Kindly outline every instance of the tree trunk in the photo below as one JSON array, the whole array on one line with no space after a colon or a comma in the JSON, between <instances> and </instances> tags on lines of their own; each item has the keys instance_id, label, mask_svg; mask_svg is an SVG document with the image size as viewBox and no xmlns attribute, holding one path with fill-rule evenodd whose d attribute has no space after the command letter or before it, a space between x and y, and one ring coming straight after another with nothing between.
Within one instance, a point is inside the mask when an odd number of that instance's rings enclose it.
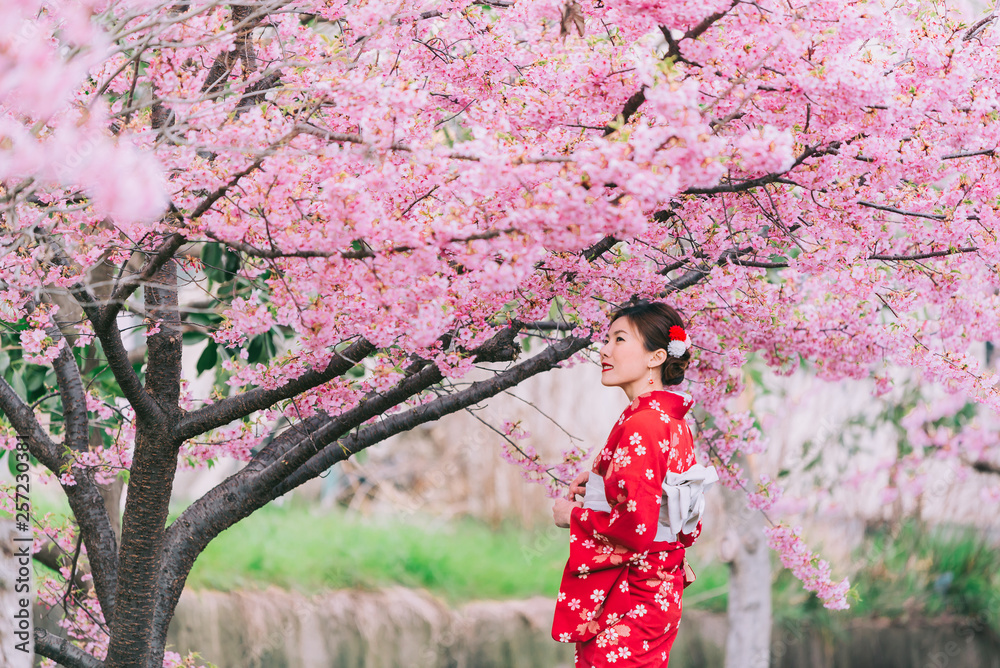
<instances>
[{"instance_id":1,"label":"tree trunk","mask_svg":"<svg viewBox=\"0 0 1000 668\"><path fill-rule=\"evenodd\" d=\"M159 413L137 421L134 458L131 470L129 488L122 525L122 544L119 556L119 592L111 625L111 639L105 663L106 668L141 668L146 665L150 650L157 578L162 560L162 549L169 502L176 469L180 442L173 435L181 413L178 403L180 388L181 354L182 341L177 300L177 263L171 259L156 273L151 283L144 288L147 313L156 329L147 336L148 356L145 391L155 400Z\"/></svg>"},{"instance_id":2,"label":"tree trunk","mask_svg":"<svg viewBox=\"0 0 1000 668\"><path fill-rule=\"evenodd\" d=\"M771 575L770 552L763 533L765 519L759 511L746 508L746 494L722 488L728 525L720 547L722 560L729 563L730 571L728 601L728 620L729 626L725 656L725 668L768 668L770 660L769 653L772 620L771 597Z\"/></svg>"},{"instance_id":3,"label":"tree trunk","mask_svg":"<svg viewBox=\"0 0 1000 668\"><path fill-rule=\"evenodd\" d=\"M32 574L30 534L19 535L12 520L0 520L0 666L7 668L30 668L33 664L34 654L32 608L33 597L31 589Z\"/></svg>"}]
</instances>

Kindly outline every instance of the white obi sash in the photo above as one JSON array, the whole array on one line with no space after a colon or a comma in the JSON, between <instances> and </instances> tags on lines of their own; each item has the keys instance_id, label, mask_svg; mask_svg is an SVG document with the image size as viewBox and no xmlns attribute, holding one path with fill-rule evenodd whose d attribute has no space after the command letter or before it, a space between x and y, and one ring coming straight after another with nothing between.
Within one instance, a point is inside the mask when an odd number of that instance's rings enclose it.
<instances>
[{"instance_id":1,"label":"white obi sash","mask_svg":"<svg viewBox=\"0 0 1000 668\"><path fill-rule=\"evenodd\" d=\"M679 533L690 533L695 530L705 508L704 492L719 479L714 467L695 464L683 473L668 472L662 486L661 502L656 534L654 541L677 542ZM583 504L585 508L606 512L610 512L611 508L607 501L603 478L595 473L590 471Z\"/></svg>"}]
</instances>

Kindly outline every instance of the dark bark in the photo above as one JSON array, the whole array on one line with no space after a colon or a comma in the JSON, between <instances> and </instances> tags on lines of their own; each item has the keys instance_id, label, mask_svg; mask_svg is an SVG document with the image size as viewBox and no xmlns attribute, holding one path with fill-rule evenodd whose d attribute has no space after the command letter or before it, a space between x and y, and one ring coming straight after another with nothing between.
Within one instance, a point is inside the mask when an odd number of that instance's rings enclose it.
<instances>
[{"instance_id":1,"label":"dark bark","mask_svg":"<svg viewBox=\"0 0 1000 668\"><path fill-rule=\"evenodd\" d=\"M237 117L247 110L259 104L265 100L265 96L268 92L277 88L280 82L280 76L277 72L272 74L265 76L247 88L236 107L235 113Z\"/></svg>"},{"instance_id":2,"label":"dark bark","mask_svg":"<svg viewBox=\"0 0 1000 668\"><path fill-rule=\"evenodd\" d=\"M64 445L77 452L87 451L89 444L89 421L84 387L76 360L68 342L65 342L53 364L62 405L65 432ZM50 330L50 336L61 337L57 330Z\"/></svg>"},{"instance_id":3,"label":"dark bark","mask_svg":"<svg viewBox=\"0 0 1000 668\"><path fill-rule=\"evenodd\" d=\"M109 616L115 607L118 588L118 542L98 487L90 475L76 474L76 484L62 486L86 548L95 590L104 615Z\"/></svg>"},{"instance_id":4,"label":"dark bark","mask_svg":"<svg viewBox=\"0 0 1000 668\"><path fill-rule=\"evenodd\" d=\"M159 270L145 289L146 311L157 331L147 338L148 354L146 389L158 406L160 419L150 420L138 419L134 457L130 475L129 490L123 521L122 546L119 562L119 594L112 619L110 644L105 665L109 668L129 667L138 668L145 666L149 655L157 577L160 569L165 525L180 443L172 436L180 414L179 401L182 341L177 298L177 262L171 259Z\"/></svg>"},{"instance_id":5,"label":"dark bark","mask_svg":"<svg viewBox=\"0 0 1000 668\"><path fill-rule=\"evenodd\" d=\"M220 91L224 86L237 62L242 60L244 72L256 70L256 60L251 37L253 30L262 20L266 16L266 12L253 13L253 7L246 5L234 5L231 10L232 19L237 29L236 37L232 50L225 51L218 55L210 68L202 89L202 93L214 93Z\"/></svg>"},{"instance_id":6,"label":"dark bark","mask_svg":"<svg viewBox=\"0 0 1000 668\"><path fill-rule=\"evenodd\" d=\"M583 256L588 262L592 262L616 245L620 240L613 236L610 235L603 238L603 239L587 249L583 252Z\"/></svg>"},{"instance_id":7,"label":"dark bark","mask_svg":"<svg viewBox=\"0 0 1000 668\"><path fill-rule=\"evenodd\" d=\"M645 101L645 85L641 89L629 97L625 104L621 113L616 119L620 124L613 125L609 123L604 129L604 136L608 136L626 124L639 108Z\"/></svg>"},{"instance_id":8,"label":"dark bark","mask_svg":"<svg viewBox=\"0 0 1000 668\"><path fill-rule=\"evenodd\" d=\"M159 577L157 602L154 623L153 652L148 666L157 667L162 664L167 628L189 572L197 557L218 534L261 508L274 498L273 487L292 470L291 466L306 461L315 450L299 451L298 458L287 455L303 444L319 443L315 440L328 433L342 434L404 400L403 393L412 396L440 381L441 377L436 366L430 366L412 375L401 384L385 395L372 398L337 418L316 415L299 423L277 437L243 469L225 480L188 507L168 528L164 548L164 565ZM283 466L273 464L282 457Z\"/></svg>"},{"instance_id":9,"label":"dark bark","mask_svg":"<svg viewBox=\"0 0 1000 668\"><path fill-rule=\"evenodd\" d=\"M836 153L840 146L841 142L832 142L827 146L822 148L818 146L806 147L787 170L741 181L733 181L706 188L688 188L683 193L687 195L707 195L745 192L773 183L790 183L787 179L787 175L806 160L812 157L825 155L829 153Z\"/></svg>"},{"instance_id":10,"label":"dark bark","mask_svg":"<svg viewBox=\"0 0 1000 668\"><path fill-rule=\"evenodd\" d=\"M145 307L147 315L158 330L147 336L148 356L146 378L146 390L157 402L168 420L175 421L179 418L180 410L178 403L180 394L182 342L182 333L178 303L178 282L176 261L172 259L164 264L145 288Z\"/></svg>"},{"instance_id":11,"label":"dark bark","mask_svg":"<svg viewBox=\"0 0 1000 668\"><path fill-rule=\"evenodd\" d=\"M3 378L0 378L0 409L16 431L19 437L28 443L31 454L48 468L53 471L57 471L63 462L58 452L58 447L51 439L49 435L41 426L32 410Z\"/></svg>"},{"instance_id":12,"label":"dark bark","mask_svg":"<svg viewBox=\"0 0 1000 668\"><path fill-rule=\"evenodd\" d=\"M63 638L49 633L44 629L36 629L34 633L35 649L37 654L50 659L67 668L103 668L105 664Z\"/></svg>"}]
</instances>

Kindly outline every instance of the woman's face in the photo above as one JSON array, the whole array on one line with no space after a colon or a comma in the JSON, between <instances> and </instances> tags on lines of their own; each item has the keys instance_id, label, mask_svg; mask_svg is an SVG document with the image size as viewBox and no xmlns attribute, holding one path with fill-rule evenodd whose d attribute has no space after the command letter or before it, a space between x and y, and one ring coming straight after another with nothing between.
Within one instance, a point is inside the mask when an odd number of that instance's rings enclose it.
<instances>
[{"instance_id":1,"label":"woman's face","mask_svg":"<svg viewBox=\"0 0 1000 668\"><path fill-rule=\"evenodd\" d=\"M622 387L631 399L647 389L662 389L657 369L650 370L650 364L656 364L656 354L646 351L639 335L628 318L623 316L615 320L610 327L607 341L600 351L602 366L602 385L610 387ZM652 385L648 381L651 376L655 380Z\"/></svg>"}]
</instances>

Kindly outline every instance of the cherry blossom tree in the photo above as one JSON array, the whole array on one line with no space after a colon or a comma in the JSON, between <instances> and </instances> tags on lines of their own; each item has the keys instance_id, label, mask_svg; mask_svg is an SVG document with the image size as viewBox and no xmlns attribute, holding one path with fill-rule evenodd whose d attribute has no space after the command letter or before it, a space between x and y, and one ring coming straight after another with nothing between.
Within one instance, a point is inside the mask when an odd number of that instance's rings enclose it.
<instances>
[{"instance_id":1,"label":"cherry blossom tree","mask_svg":"<svg viewBox=\"0 0 1000 668\"><path fill-rule=\"evenodd\" d=\"M0 397L7 449L23 444L66 493L75 523L39 532L71 556L85 555L91 575L80 579L75 560L60 561L66 582L42 581L38 596L50 605L70 597L66 638L37 634L37 652L68 667L183 665L165 646L166 631L191 565L213 537L276 498L386 437L475 404L555 366L587 359L604 335L610 309L636 297L668 300L687 315L696 350L690 385L707 416L698 440L731 487L750 491L749 504L766 509L778 490L747 479L735 459L765 446L750 415L732 410L745 354L757 352L783 373L809 362L826 380L875 376L885 392L892 365L904 365L996 412L995 377L972 354L997 322L998 71L995 14L973 19L944 4L761 0L460 0L266 0L223 3L212 0L21 0L0 6L0 144L3 352ZM779 523L768 532L783 560L830 608L844 607L846 589L789 526ZM167 506L176 469L231 456L247 464L167 524ZM219 380L211 396L194 396L180 373L185 352ZM120 540L100 492L116 480L128 480ZM560 462L525 461L541 478L565 480L579 463L579 452ZM525 356L520 342L539 336L548 346ZM492 371L488 380L462 381L475 365Z\"/></svg>"}]
</instances>

